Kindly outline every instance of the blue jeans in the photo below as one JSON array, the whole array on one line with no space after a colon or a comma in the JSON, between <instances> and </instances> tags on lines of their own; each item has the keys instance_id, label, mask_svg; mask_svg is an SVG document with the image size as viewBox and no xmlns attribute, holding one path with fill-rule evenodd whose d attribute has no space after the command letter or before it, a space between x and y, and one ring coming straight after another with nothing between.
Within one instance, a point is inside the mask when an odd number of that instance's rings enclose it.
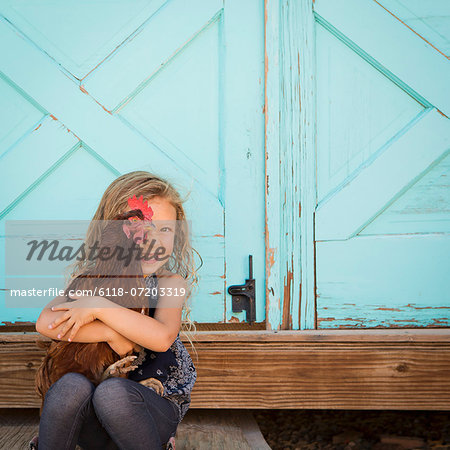
<instances>
[{"instance_id":1,"label":"blue jeans","mask_svg":"<svg viewBox=\"0 0 450 450\"><path fill-rule=\"evenodd\" d=\"M45 396L39 427L39 450L73 450L78 443L84 450L97 449L107 450L118 449L128 450L153 449L161 450L171 436L175 436L178 423L178 409L174 403L139 383L125 378L110 378L100 383L97 387L82 374L69 372L51 385Z\"/></svg>"}]
</instances>

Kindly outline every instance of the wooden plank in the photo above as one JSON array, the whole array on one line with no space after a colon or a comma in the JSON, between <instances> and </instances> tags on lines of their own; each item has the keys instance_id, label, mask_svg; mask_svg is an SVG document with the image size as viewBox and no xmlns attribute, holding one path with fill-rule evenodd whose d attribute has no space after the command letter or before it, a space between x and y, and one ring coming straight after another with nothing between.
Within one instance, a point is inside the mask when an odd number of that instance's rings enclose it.
<instances>
[{"instance_id":1,"label":"wooden plank","mask_svg":"<svg viewBox=\"0 0 450 450\"><path fill-rule=\"evenodd\" d=\"M29 442L39 431L39 410L28 409L0 409L0 448L10 450L23 450L29 448ZM76 446L75 450L83 450L78 446Z\"/></svg>"},{"instance_id":2,"label":"wooden plank","mask_svg":"<svg viewBox=\"0 0 450 450\"><path fill-rule=\"evenodd\" d=\"M269 446L265 440L255 420L250 412L223 409L218 411L190 410L183 421L179 426L175 439L176 449L193 449L198 448L213 449L270 450Z\"/></svg>"},{"instance_id":3,"label":"wooden plank","mask_svg":"<svg viewBox=\"0 0 450 450\"><path fill-rule=\"evenodd\" d=\"M396 329L392 328L378 329L354 329L332 330L304 330L300 332L295 330L270 331L266 330L231 330L199 331L195 334L194 345L198 342L238 342L242 343L253 342L269 343L274 342L296 342L300 343L313 342L383 342L406 343L423 342L450 343L450 328L402 328ZM48 338L36 332L8 332L0 334L0 343L27 342L35 342L36 339L47 340ZM180 335L182 340L185 344L189 341Z\"/></svg>"},{"instance_id":4,"label":"wooden plank","mask_svg":"<svg viewBox=\"0 0 450 450\"><path fill-rule=\"evenodd\" d=\"M450 327L450 283L449 270L450 240L448 234L420 234L381 235L356 237L348 241L325 241L316 244L316 258L319 269L317 275L317 318L318 328L373 328Z\"/></svg>"},{"instance_id":5,"label":"wooden plank","mask_svg":"<svg viewBox=\"0 0 450 450\"><path fill-rule=\"evenodd\" d=\"M221 109L219 113L220 127L220 158L225 169L220 171L219 198L226 204L223 218L225 234L225 269L217 273L218 277L224 275L226 286L243 284L249 276L249 255L252 255L256 299L255 312L257 321L263 321L266 316L266 295L264 224L264 166L265 156L263 151L264 141L264 131L263 62L264 52L263 39L264 33L263 10L263 2L243 2L239 0L226 0L225 9L220 22L220 64L219 75L220 87L219 92ZM220 321L249 321L245 312L232 312L232 296L226 291L226 296L221 298L225 307L224 317ZM207 312L212 306L211 299L207 299L202 306ZM242 67L246 70L236 70Z\"/></svg>"},{"instance_id":6,"label":"wooden plank","mask_svg":"<svg viewBox=\"0 0 450 450\"><path fill-rule=\"evenodd\" d=\"M313 217L315 205L315 181L313 175L315 171L314 161L315 147L314 72L314 20L311 0L303 0L299 2L289 1L280 3L280 74L279 122L280 132L280 196L283 200L280 205L281 228L280 253L281 307L282 312L281 329L314 328L314 292Z\"/></svg>"},{"instance_id":7,"label":"wooden plank","mask_svg":"<svg viewBox=\"0 0 450 450\"><path fill-rule=\"evenodd\" d=\"M352 330L320 331L316 330L269 332L206 332L196 334L194 342L198 360L184 337L185 345L192 356L198 372L198 378L192 394L192 408L296 408L450 410L450 329L392 330ZM38 333L20 334L0 334L0 407L39 407L39 400L33 389L34 374L43 356L43 351L36 346L34 339L41 338Z\"/></svg>"},{"instance_id":8,"label":"wooden plank","mask_svg":"<svg viewBox=\"0 0 450 450\"><path fill-rule=\"evenodd\" d=\"M236 411L224 409L215 411L195 410L189 410L177 429L175 437L175 443L177 450L187 450L197 448L256 450L270 450L269 446L265 440L251 412L245 411ZM39 411L35 409L0 409L0 449L21 450L28 448L29 441L39 433ZM80 446L76 446L76 450L81 450Z\"/></svg>"},{"instance_id":9,"label":"wooden plank","mask_svg":"<svg viewBox=\"0 0 450 450\"><path fill-rule=\"evenodd\" d=\"M299 9L298 14L302 19L300 23L300 35L302 40L299 46L297 69L300 97L298 106L300 110L300 152L297 164L300 168L300 172L297 176L297 182L300 186L300 202L298 214L295 209L295 234L298 235L300 229L300 237L296 236L295 241L300 239L300 252L296 247L292 257L297 260L300 253L301 273L299 316L299 328L303 330L316 328L315 272L316 268L315 259L315 229L316 187L316 100L315 96L316 90L316 68L315 27L311 0L303 0Z\"/></svg>"},{"instance_id":10,"label":"wooden plank","mask_svg":"<svg viewBox=\"0 0 450 450\"><path fill-rule=\"evenodd\" d=\"M281 328L282 297L280 248L281 230L281 221L280 212L281 208L280 173L280 127L279 123L280 113L280 62L279 58L280 44L280 0L264 0L265 15L264 19L265 25L264 41L265 49L265 102L264 106L265 118L265 214L266 277L266 289L265 293L266 307L266 325L268 330L277 330Z\"/></svg>"},{"instance_id":11,"label":"wooden plank","mask_svg":"<svg viewBox=\"0 0 450 450\"><path fill-rule=\"evenodd\" d=\"M314 156L315 152L314 65L314 19L311 0L293 1L265 0L265 66L266 72L265 89L266 213L266 321L268 329L283 329L314 328L314 232L313 217L315 205L315 169Z\"/></svg>"}]
</instances>

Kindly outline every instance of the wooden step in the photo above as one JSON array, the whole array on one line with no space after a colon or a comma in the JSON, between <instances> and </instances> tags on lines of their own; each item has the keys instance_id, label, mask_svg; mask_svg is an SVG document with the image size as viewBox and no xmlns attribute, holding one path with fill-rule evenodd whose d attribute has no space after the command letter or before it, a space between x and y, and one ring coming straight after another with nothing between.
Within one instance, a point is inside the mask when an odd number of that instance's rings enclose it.
<instances>
[{"instance_id":1,"label":"wooden step","mask_svg":"<svg viewBox=\"0 0 450 450\"><path fill-rule=\"evenodd\" d=\"M193 449L202 450L219 449L230 450L270 450L269 446L265 440L251 412L244 410L211 410L199 409L197 410L189 410L183 420L178 427L176 435L176 450L189 450ZM29 442L34 435L38 434L39 420L39 409L10 409L0 409L0 449L17 450L27 450ZM76 450L82 450L78 445Z\"/></svg>"},{"instance_id":2,"label":"wooden step","mask_svg":"<svg viewBox=\"0 0 450 450\"><path fill-rule=\"evenodd\" d=\"M312 330L272 332L266 331L235 331L197 332L194 343L198 354L198 360L185 337L181 337L196 366L198 375L192 394L191 409L233 409L238 405L240 409L353 409L436 410L448 410L450 403L450 329L369 329L365 330ZM40 400L34 388L34 378L45 352L36 345L36 340L49 340L38 333L0 333L0 408L40 408Z\"/></svg>"}]
</instances>

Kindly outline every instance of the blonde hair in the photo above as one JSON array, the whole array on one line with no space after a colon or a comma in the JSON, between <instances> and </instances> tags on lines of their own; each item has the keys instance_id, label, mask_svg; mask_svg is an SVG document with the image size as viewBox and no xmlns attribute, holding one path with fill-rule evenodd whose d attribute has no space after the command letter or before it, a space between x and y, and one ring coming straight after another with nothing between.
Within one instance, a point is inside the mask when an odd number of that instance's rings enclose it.
<instances>
[{"instance_id":1,"label":"blonde hair","mask_svg":"<svg viewBox=\"0 0 450 450\"><path fill-rule=\"evenodd\" d=\"M177 226L183 225L176 234L172 256L163 267L167 266L167 270L180 275L186 280L188 288L183 306L181 331L188 339L198 359L197 352L192 341L193 334L197 331L195 324L190 318L191 308L187 300L192 297L193 292L198 286L198 278L194 260L194 251L200 256L196 250L191 246L189 236L189 229L183 205L186 199L182 200L178 192L171 183L164 179L146 171L134 171L120 176L111 183L104 192L93 218L88 227L84 243L87 249L100 240L103 225L102 221L111 220L117 215L125 211L128 207L127 199L134 195L138 198L142 195L144 200L150 200L155 197L166 199L176 209L176 220ZM70 279L74 278L88 269L91 263L90 259L84 258L69 266L67 270L71 272ZM173 259L173 264L169 268L169 262Z\"/></svg>"}]
</instances>

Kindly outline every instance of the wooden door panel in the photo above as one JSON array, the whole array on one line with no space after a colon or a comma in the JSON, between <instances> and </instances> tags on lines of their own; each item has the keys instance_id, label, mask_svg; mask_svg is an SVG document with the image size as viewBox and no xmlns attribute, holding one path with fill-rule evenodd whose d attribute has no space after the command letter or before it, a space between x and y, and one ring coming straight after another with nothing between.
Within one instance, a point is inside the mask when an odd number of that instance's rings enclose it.
<instances>
[{"instance_id":1,"label":"wooden door panel","mask_svg":"<svg viewBox=\"0 0 450 450\"><path fill-rule=\"evenodd\" d=\"M449 152L450 121L434 110L429 110L412 122L393 139L385 144L370 162L362 166L359 171L340 185L331 198L318 205L316 215L316 239L320 241L332 239L347 239L357 234L386 208L428 171Z\"/></svg>"},{"instance_id":2,"label":"wooden door panel","mask_svg":"<svg viewBox=\"0 0 450 450\"><path fill-rule=\"evenodd\" d=\"M197 179L216 198L219 194L219 180L220 170L219 153L219 124L218 117L220 108L218 87L219 83L219 56L217 51L219 42L218 23L214 22L191 42L146 83L138 92L116 111L120 118L125 119L130 126L137 130L148 140L153 143L173 161Z\"/></svg>"},{"instance_id":3,"label":"wooden door panel","mask_svg":"<svg viewBox=\"0 0 450 450\"><path fill-rule=\"evenodd\" d=\"M263 1L247 4L231 1L224 5L223 1L113 1L106 15L104 1L55 3L49 0L39 0L31 5L25 2L4 2L0 8L0 76L13 88L10 95L19 97L16 119L4 123L3 137L8 150L0 161L0 168L9 172L8 184L1 214L4 221L12 218L45 219L53 218L90 219L102 192L116 176L132 170L149 170L169 179L180 189L193 230L192 243L204 262L199 274L200 285L192 301L191 319L208 322L246 320L245 313L232 314L231 298L226 292L227 283L240 284L248 277L248 254L254 254L254 275L257 280L257 321L263 320L265 311L264 296L264 92L264 16ZM24 177L17 177L23 157L32 162ZM10 308L3 317L12 322L23 313ZM75 33L63 33L65 23L68 30L78 27L81 38ZM57 201L58 209L50 208Z\"/></svg>"},{"instance_id":4,"label":"wooden door panel","mask_svg":"<svg viewBox=\"0 0 450 450\"><path fill-rule=\"evenodd\" d=\"M450 229L450 196L448 190L448 180L450 176L450 154L436 162L426 173L405 192L401 195L367 226L358 234L362 236L379 234L420 233L448 233Z\"/></svg>"},{"instance_id":5,"label":"wooden door panel","mask_svg":"<svg viewBox=\"0 0 450 450\"><path fill-rule=\"evenodd\" d=\"M317 82L320 87L317 91L317 99L319 106L317 120L317 129L328 131L318 133L317 138L318 148L329 150L318 153L317 168L317 194L319 204L324 201L346 180L352 177L377 157L384 144L395 141L396 137L424 108L420 103L406 93L344 43L338 39L322 26L316 25L317 63L320 69L317 73Z\"/></svg>"},{"instance_id":6,"label":"wooden door panel","mask_svg":"<svg viewBox=\"0 0 450 450\"><path fill-rule=\"evenodd\" d=\"M314 5L316 22L317 88L317 184L318 202L315 213L317 328L407 327L448 326L450 322L449 270L450 266L450 224L448 212L449 189L446 180L450 147L449 92L450 67L448 59L440 52L376 1L339 1L317 0Z\"/></svg>"},{"instance_id":7,"label":"wooden door panel","mask_svg":"<svg viewBox=\"0 0 450 450\"><path fill-rule=\"evenodd\" d=\"M448 235L409 235L404 233L399 236L385 237L379 235L359 236L348 241L340 240L317 243L317 252L316 256L320 270L316 273L318 290L317 299L318 309L317 328L350 328L449 327L450 305L446 296L450 289L450 278L448 277L449 251Z\"/></svg>"}]
</instances>

